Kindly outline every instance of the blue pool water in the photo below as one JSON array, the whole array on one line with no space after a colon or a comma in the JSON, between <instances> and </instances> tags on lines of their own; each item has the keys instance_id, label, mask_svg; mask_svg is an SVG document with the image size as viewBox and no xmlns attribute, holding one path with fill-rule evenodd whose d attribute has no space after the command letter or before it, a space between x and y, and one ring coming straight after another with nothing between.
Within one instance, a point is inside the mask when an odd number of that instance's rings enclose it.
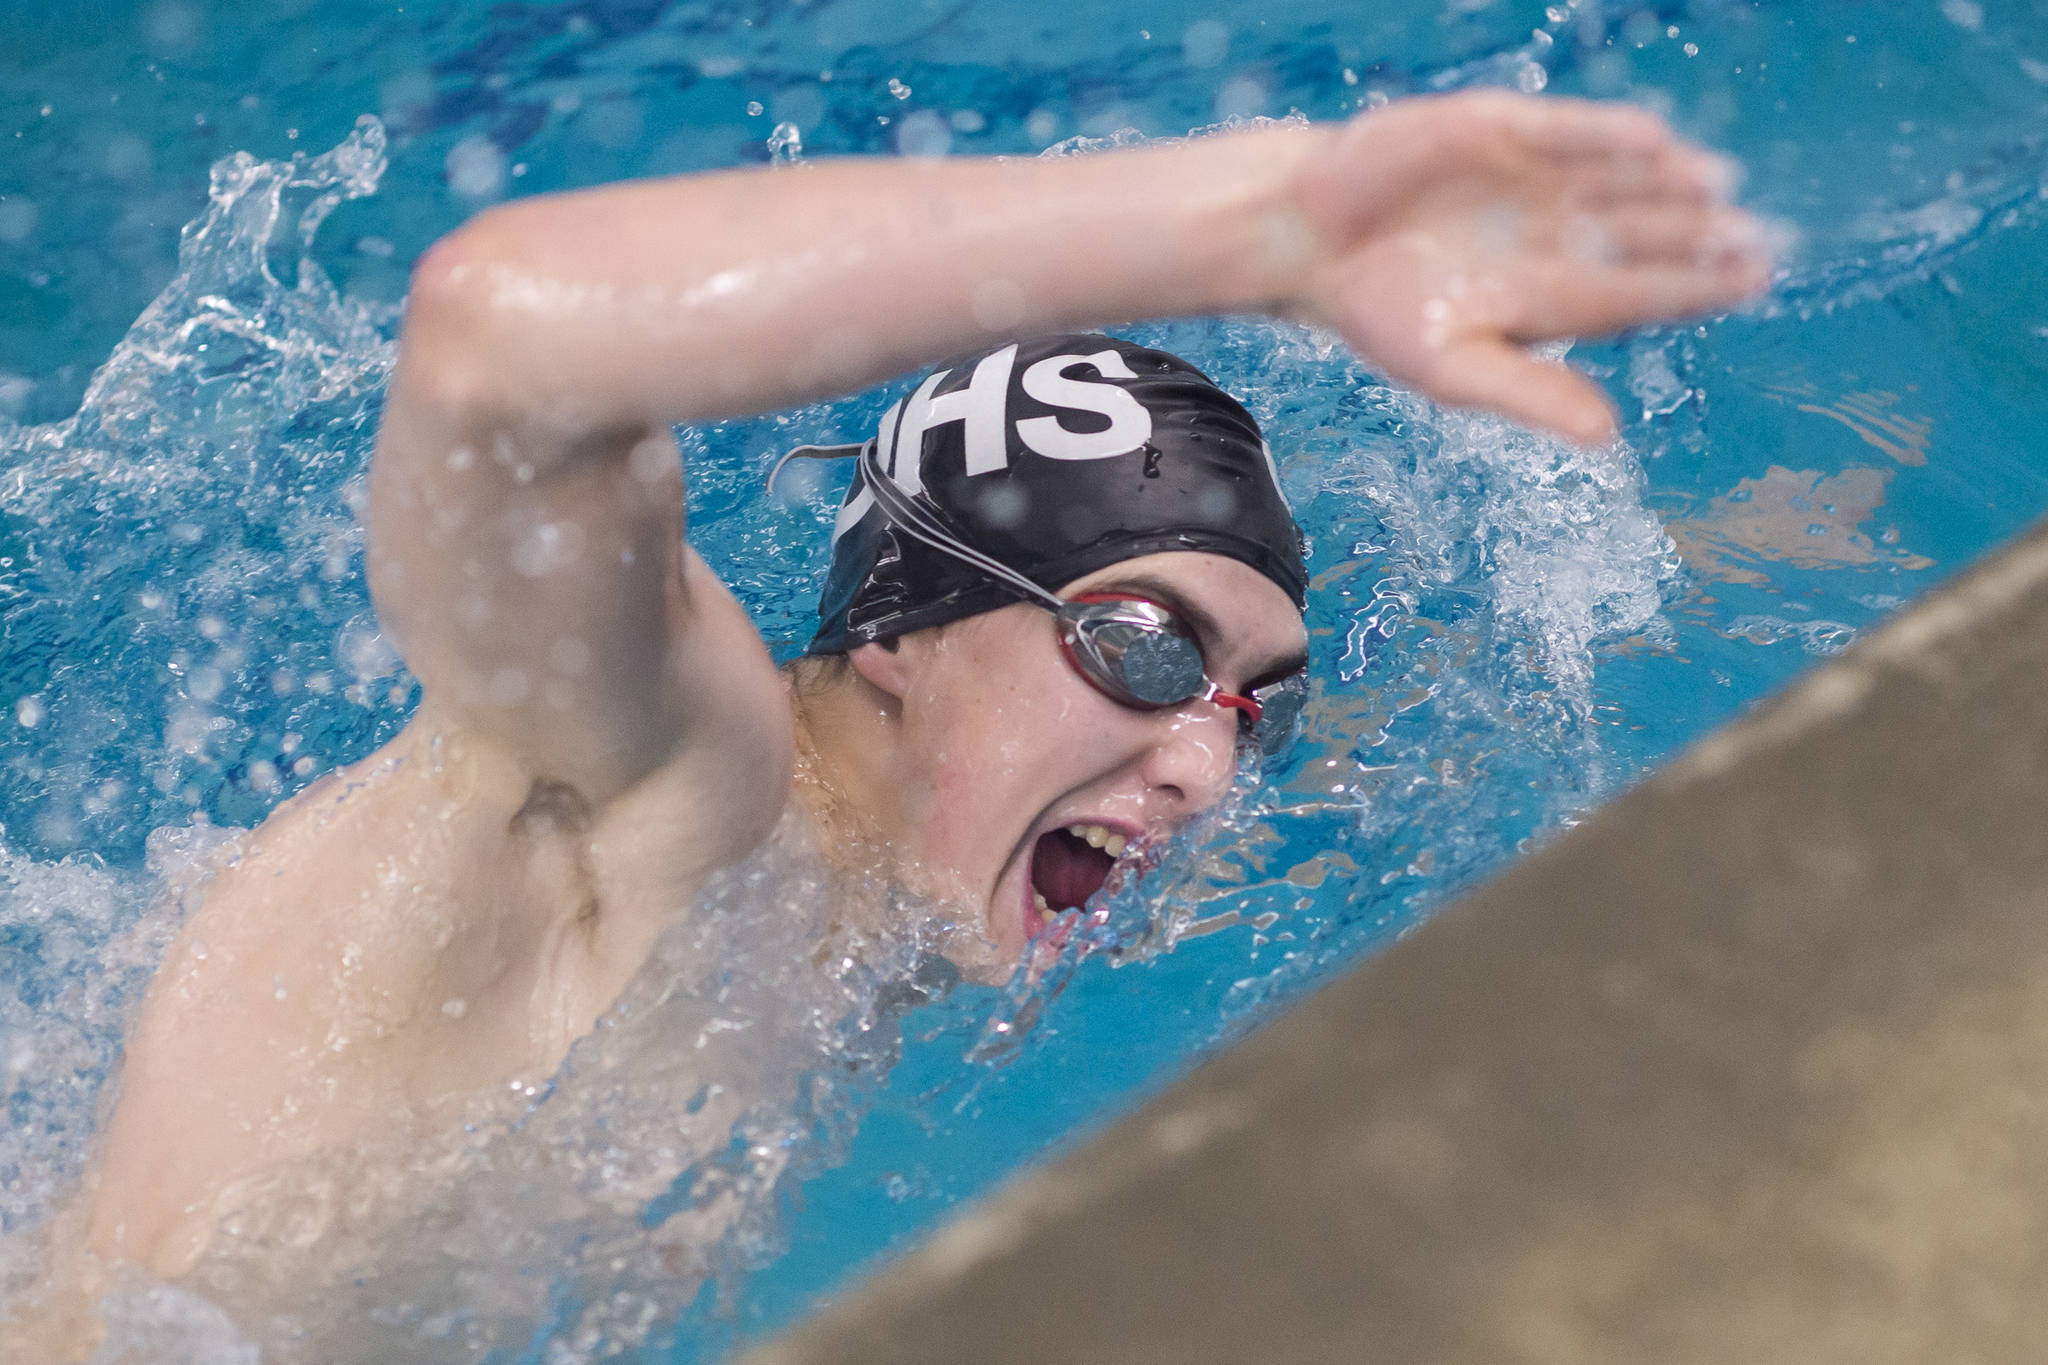
<instances>
[{"instance_id":1,"label":"blue pool water","mask_svg":"<svg viewBox=\"0 0 2048 1365\"><path fill-rule=\"evenodd\" d=\"M446 1212L447 1228L375 1274L323 1263L335 1286L297 1324L344 1337L370 1323L428 1359L579 1359L619 1344L668 1360L708 1360L790 1318L847 1275L1257 1022L2048 509L2048 24L2027 4L1349 4L1015 3L274 3L256 13L164 0L15 8L0 27L0 826L1 1284L33 1264L35 1232L77 1174L126 1009L176 915L176 889L215 840L402 725L417 693L368 617L354 507L409 264L431 240L497 197L796 155L1035 153L1071 139L1177 135L1231 116L1342 116L1377 98L1481 82L1643 100L1747 163L1746 199L1791 232L1785 279L1751 313L1574 349L1623 405L1626 450L1589 456L1413 402L1303 332L1231 320L1142 329L1206 367L1264 420L1313 544L1317 696L1310 741L1282 773L1190 840L1185 869L1121 898L1108 952L1008 989L963 988L903 1015L880 967L820 991L824 1023L734 1059L763 1097L734 1140L704 1141L681 1171L635 1161L700 1103L658 1032L612 1029ZM693 536L784 651L805 633L834 487L761 490L773 451L871 425L893 391L688 433ZM707 957L775 991L779 941L750 931L748 909L818 892L786 871L729 890L657 970L688 983ZM185 1328L295 1359L288 1332L249 1315L270 1235L254 1229L175 1310ZM615 1160L661 1187L612 1211L561 1212L537 1152L571 1166ZM676 1233L698 1261L662 1280L643 1244L716 1195L745 1213ZM492 1215L549 1233L484 1249ZM596 1086L597 1057L635 1081L632 1094ZM616 1274L589 1247L628 1248Z\"/></svg>"}]
</instances>

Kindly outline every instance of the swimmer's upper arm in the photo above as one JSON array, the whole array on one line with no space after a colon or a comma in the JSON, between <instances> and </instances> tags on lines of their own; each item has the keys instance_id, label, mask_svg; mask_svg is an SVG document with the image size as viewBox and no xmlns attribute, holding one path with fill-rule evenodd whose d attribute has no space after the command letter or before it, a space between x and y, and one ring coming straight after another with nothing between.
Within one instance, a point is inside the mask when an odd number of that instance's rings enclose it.
<instances>
[{"instance_id":1,"label":"swimmer's upper arm","mask_svg":"<svg viewBox=\"0 0 2048 1365\"><path fill-rule=\"evenodd\" d=\"M384 626L422 683L427 706L512 750L537 776L566 781L597 807L682 757L709 783L730 784L741 808L780 809L789 765L762 758L787 727L784 702L764 647L721 585L685 545L681 459L666 424L632 412L577 411L572 395L551 396L515 371L532 343L492 336L499 319L480 292L494 266L491 229L486 225L443 240L418 267L369 479L369 581Z\"/></svg>"}]
</instances>

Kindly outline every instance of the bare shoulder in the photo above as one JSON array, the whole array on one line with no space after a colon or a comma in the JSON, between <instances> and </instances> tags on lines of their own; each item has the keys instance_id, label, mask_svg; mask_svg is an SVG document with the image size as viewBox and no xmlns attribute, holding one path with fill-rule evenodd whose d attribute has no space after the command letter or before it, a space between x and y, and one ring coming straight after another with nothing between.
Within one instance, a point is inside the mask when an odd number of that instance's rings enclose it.
<instances>
[{"instance_id":1,"label":"bare shoulder","mask_svg":"<svg viewBox=\"0 0 2048 1365\"><path fill-rule=\"evenodd\" d=\"M99 1253L175 1274L195 1255L213 1221L215 1200L234 1180L330 1144L420 1118L420 1084L409 1058L430 1047L421 1025L435 1023L437 972L475 927L477 907L497 904L505 889L504 834L529 785L517 765L481 746L416 723L381 751L300 793L248 836L215 878L167 954L128 1038L118 1101L105 1133L89 1237Z\"/></svg>"},{"instance_id":2,"label":"bare shoulder","mask_svg":"<svg viewBox=\"0 0 2048 1365\"><path fill-rule=\"evenodd\" d=\"M634 786L597 806L569 784L537 773L515 752L429 708L379 752L297 794L232 851L168 952L129 1036L117 1104L105 1132L87 1236L96 1254L174 1275L191 1266L240 1181L339 1144L434 1130L483 1086L548 1074L637 971L661 926L687 905L711 870L742 855L772 828L779 801L736 801L735 792L786 790L788 758L772 718L786 726L786 704L772 667L745 698L714 687L707 705L731 711ZM738 605L723 595L731 648L760 647ZM749 773L769 764L783 769L772 782Z\"/></svg>"}]
</instances>

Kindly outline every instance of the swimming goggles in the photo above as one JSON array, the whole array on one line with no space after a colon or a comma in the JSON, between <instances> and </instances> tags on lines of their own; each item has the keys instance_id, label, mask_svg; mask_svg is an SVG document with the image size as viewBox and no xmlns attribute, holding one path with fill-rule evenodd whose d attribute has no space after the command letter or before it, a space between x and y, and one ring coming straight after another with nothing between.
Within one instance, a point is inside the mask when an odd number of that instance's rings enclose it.
<instances>
[{"instance_id":1,"label":"swimming goggles","mask_svg":"<svg viewBox=\"0 0 2048 1365\"><path fill-rule=\"evenodd\" d=\"M1169 607L1139 595L1116 592L1089 592L1063 600L1044 594L1043 604L1057 616L1062 650L1073 669L1109 698L1136 709L1165 709L1198 700L1237 710L1240 726L1269 758L1284 749L1295 736L1306 695L1306 675L1302 670L1243 695L1225 692L1205 674L1205 661L1193 633Z\"/></svg>"},{"instance_id":2,"label":"swimming goggles","mask_svg":"<svg viewBox=\"0 0 2048 1365\"><path fill-rule=\"evenodd\" d=\"M1269 758L1286 748L1296 734L1307 693L1305 669L1243 695L1225 692L1209 677L1197 637L1170 607L1142 596L1115 592L1083 593L1063 600L999 560L973 548L948 529L936 514L912 501L882 468L872 439L858 449L860 470L876 501L897 526L916 539L987 574L1055 615L1063 654L1076 672L1095 689L1118 703L1138 710L1162 710L1201 700L1238 711L1239 727ZM789 455L818 456L841 453L845 447L801 447Z\"/></svg>"}]
</instances>

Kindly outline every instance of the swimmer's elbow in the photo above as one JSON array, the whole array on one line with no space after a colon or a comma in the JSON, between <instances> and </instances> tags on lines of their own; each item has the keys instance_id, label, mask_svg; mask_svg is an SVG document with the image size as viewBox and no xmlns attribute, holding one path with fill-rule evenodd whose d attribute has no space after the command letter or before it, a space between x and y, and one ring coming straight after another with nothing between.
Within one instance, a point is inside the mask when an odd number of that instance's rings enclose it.
<instances>
[{"instance_id":1,"label":"swimmer's elbow","mask_svg":"<svg viewBox=\"0 0 2048 1365\"><path fill-rule=\"evenodd\" d=\"M489 249L475 221L435 241L417 260L410 277L405 316L407 341L424 331L444 332L457 325L473 325L484 307L483 285L490 268Z\"/></svg>"},{"instance_id":2,"label":"swimmer's elbow","mask_svg":"<svg viewBox=\"0 0 2048 1365\"><path fill-rule=\"evenodd\" d=\"M406 318L409 328L429 322L439 322L463 309L473 288L472 282L484 263L472 242L471 230L465 227L434 242L418 259L411 274L406 305Z\"/></svg>"},{"instance_id":3,"label":"swimmer's elbow","mask_svg":"<svg viewBox=\"0 0 2048 1365\"><path fill-rule=\"evenodd\" d=\"M400 350L400 366L409 384L433 389L437 405L444 409L477 406L489 401L490 390L506 372L506 338L513 334L497 314L500 310L493 283L503 272L505 245L489 211L432 244L416 262L410 278Z\"/></svg>"}]
</instances>

